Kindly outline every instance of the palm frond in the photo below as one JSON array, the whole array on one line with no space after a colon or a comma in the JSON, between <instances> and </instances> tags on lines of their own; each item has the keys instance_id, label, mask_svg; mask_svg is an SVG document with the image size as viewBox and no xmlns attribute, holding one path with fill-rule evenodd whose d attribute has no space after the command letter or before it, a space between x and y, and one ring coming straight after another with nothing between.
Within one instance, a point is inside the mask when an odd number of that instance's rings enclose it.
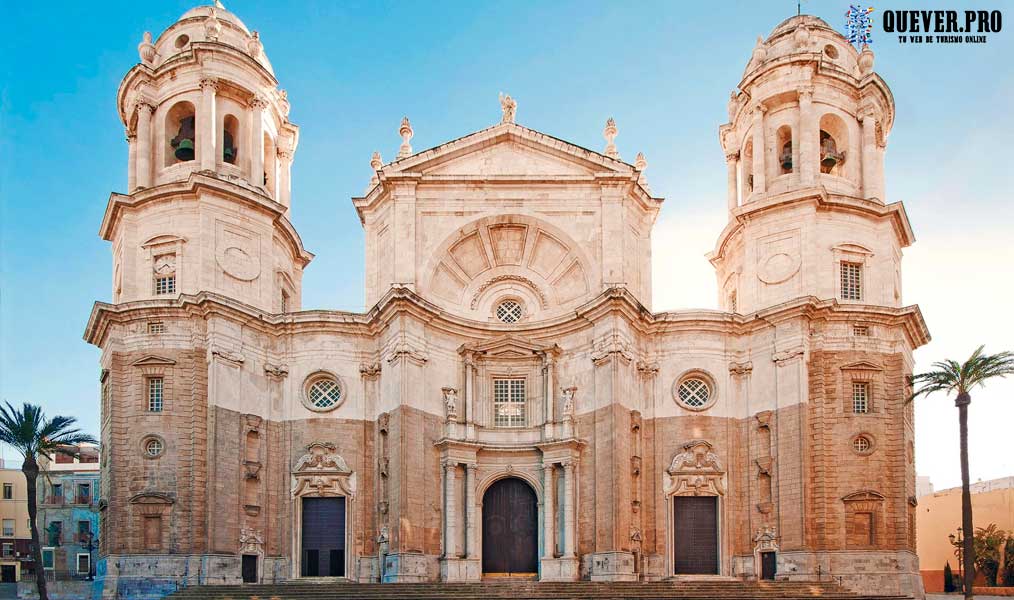
<instances>
[{"instance_id":1,"label":"palm frond","mask_svg":"<svg viewBox=\"0 0 1014 600\"><path fill-rule=\"evenodd\" d=\"M938 392L956 393L960 394L969 392L973 388L983 386L986 381L993 378L1014 375L1014 353L1006 351L991 355L984 354L984 346L979 346L963 364L951 359L934 362L931 366L933 370L910 377L913 390L909 402L921 396L925 396Z\"/></svg>"}]
</instances>

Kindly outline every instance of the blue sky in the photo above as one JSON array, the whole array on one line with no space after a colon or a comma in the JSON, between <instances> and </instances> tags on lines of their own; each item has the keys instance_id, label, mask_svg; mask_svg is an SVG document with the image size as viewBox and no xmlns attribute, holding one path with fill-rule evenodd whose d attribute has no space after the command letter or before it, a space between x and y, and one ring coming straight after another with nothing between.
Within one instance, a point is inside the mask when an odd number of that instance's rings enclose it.
<instances>
[{"instance_id":1,"label":"blue sky","mask_svg":"<svg viewBox=\"0 0 1014 600\"><path fill-rule=\"evenodd\" d=\"M363 309L363 234L349 199L368 183L370 153L378 149L388 161L397 152L399 119L408 114L416 131L413 145L418 151L493 124L499 119L498 91L507 91L518 101L518 122L589 148L601 149L603 121L615 116L620 132L616 142L627 161L643 150L649 162L648 177L655 193L668 198L655 230L655 310L717 305L713 272L705 258L725 220L725 164L716 136L730 90L737 84L756 39L796 12L795 1L718 3L566 1L380 2L226 2L226 6L257 31L292 104L291 119L302 127L293 172L293 221L316 258L304 276L304 308ZM146 29L157 35L194 3L167 0L158 2L11 2L0 32L0 228L0 400L41 402L49 412L77 415L86 429L97 433L98 351L80 339L93 301L110 299L110 253L96 232L110 191L125 191L127 147L114 105L120 77L137 61L136 47ZM917 353L918 371L942 356L965 357L980 342L992 350L1014 347L1014 325L1007 309L1011 295L1012 152L1014 80L1008 59L1014 52L1013 24L983 45L901 45L878 25L883 9L998 7L958 2L921 2L877 7L874 40L877 70L890 84L897 102L897 119L889 140L886 169L888 201L904 200L919 241L905 253L904 301L921 305L935 340ZM1004 443L1014 417L1014 382L1003 382L973 396L972 479L1014 475L1014 459ZM955 408L945 398L933 398L917 407L917 467L940 487L958 483ZM841 28L847 1L806 1L803 9Z\"/></svg>"}]
</instances>

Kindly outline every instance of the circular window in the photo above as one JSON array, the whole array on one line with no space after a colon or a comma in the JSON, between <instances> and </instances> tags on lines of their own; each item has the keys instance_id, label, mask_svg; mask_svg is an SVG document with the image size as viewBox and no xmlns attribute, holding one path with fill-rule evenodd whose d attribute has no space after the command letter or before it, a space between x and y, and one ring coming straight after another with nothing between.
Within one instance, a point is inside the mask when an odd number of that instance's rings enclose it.
<instances>
[{"instance_id":1,"label":"circular window","mask_svg":"<svg viewBox=\"0 0 1014 600\"><path fill-rule=\"evenodd\" d=\"M165 446L164 442L160 437L151 436L144 439L142 443L142 447L145 458L155 458L161 456L165 450Z\"/></svg>"},{"instance_id":2,"label":"circular window","mask_svg":"<svg viewBox=\"0 0 1014 600\"><path fill-rule=\"evenodd\" d=\"M184 34L177 37L174 44L177 49L182 49L188 44L190 40L188 35Z\"/></svg>"},{"instance_id":3,"label":"circular window","mask_svg":"<svg viewBox=\"0 0 1014 600\"><path fill-rule=\"evenodd\" d=\"M305 401L306 406L312 410L319 412L325 412L337 408L343 400L344 396L343 387L338 379L328 374L321 374L310 378L306 386Z\"/></svg>"},{"instance_id":4,"label":"circular window","mask_svg":"<svg viewBox=\"0 0 1014 600\"><path fill-rule=\"evenodd\" d=\"M868 454L872 452L874 445L872 439L868 436L864 434L861 434L854 437L852 441L852 446L854 451L860 454Z\"/></svg>"},{"instance_id":5,"label":"circular window","mask_svg":"<svg viewBox=\"0 0 1014 600\"><path fill-rule=\"evenodd\" d=\"M823 51L829 58L833 59L837 59L839 55L838 50L832 45L829 44L824 47Z\"/></svg>"},{"instance_id":6,"label":"circular window","mask_svg":"<svg viewBox=\"0 0 1014 600\"><path fill-rule=\"evenodd\" d=\"M690 410L699 411L709 408L716 401L716 389L713 378L702 370L695 369L685 373L677 379L673 386L672 391L675 401L682 407Z\"/></svg>"},{"instance_id":7,"label":"circular window","mask_svg":"<svg viewBox=\"0 0 1014 600\"><path fill-rule=\"evenodd\" d=\"M495 312L496 318L503 323L510 324L519 322L523 315L523 306L516 300L509 299L500 302L497 306Z\"/></svg>"}]
</instances>

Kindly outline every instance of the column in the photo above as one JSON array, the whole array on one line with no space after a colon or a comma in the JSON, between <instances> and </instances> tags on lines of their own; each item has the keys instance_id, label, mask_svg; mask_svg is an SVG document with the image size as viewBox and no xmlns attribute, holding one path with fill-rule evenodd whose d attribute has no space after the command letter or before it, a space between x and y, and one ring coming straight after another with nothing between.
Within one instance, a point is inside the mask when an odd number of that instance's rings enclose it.
<instances>
[{"instance_id":1,"label":"column","mask_svg":"<svg viewBox=\"0 0 1014 600\"><path fill-rule=\"evenodd\" d=\"M250 103L250 120L248 129L250 137L250 171L248 180L251 185L257 187L262 187L264 183L263 111L267 104L263 98L255 97Z\"/></svg>"},{"instance_id":2,"label":"column","mask_svg":"<svg viewBox=\"0 0 1014 600\"><path fill-rule=\"evenodd\" d=\"M396 183L391 193L392 201L392 224L394 243L394 256L392 257L394 266L394 276L392 284L406 287L411 290L415 291L416 275L416 221L417 217L416 204L416 181L411 181Z\"/></svg>"},{"instance_id":3,"label":"column","mask_svg":"<svg viewBox=\"0 0 1014 600\"><path fill-rule=\"evenodd\" d=\"M137 100L136 149L136 163L135 184L137 188L147 188L151 186L152 159L151 151L153 146L151 132L151 117L154 107L152 103L143 98Z\"/></svg>"},{"instance_id":4,"label":"column","mask_svg":"<svg viewBox=\"0 0 1014 600\"><path fill-rule=\"evenodd\" d=\"M465 372L465 395L464 420L467 426L471 424L475 421L474 392L474 360L471 354L466 354L464 358Z\"/></svg>"},{"instance_id":5,"label":"column","mask_svg":"<svg viewBox=\"0 0 1014 600\"><path fill-rule=\"evenodd\" d=\"M466 558L473 559L478 559L478 553L476 545L477 539L476 509L475 500L475 486L477 465L473 464L465 464L465 501L466 505L465 509L466 519Z\"/></svg>"},{"instance_id":6,"label":"column","mask_svg":"<svg viewBox=\"0 0 1014 600\"><path fill-rule=\"evenodd\" d=\"M444 486L444 491L445 501L444 506L445 522L444 545L445 549L444 558L457 558L456 541L456 532L455 523L456 519L455 498L455 483L456 463L449 460L444 462L445 475Z\"/></svg>"},{"instance_id":7,"label":"column","mask_svg":"<svg viewBox=\"0 0 1014 600\"><path fill-rule=\"evenodd\" d=\"M279 202L288 209L291 209L290 200L291 184L290 171L293 155L291 147L291 139L280 137L277 153L278 161L278 182L277 197Z\"/></svg>"},{"instance_id":8,"label":"column","mask_svg":"<svg viewBox=\"0 0 1014 600\"><path fill-rule=\"evenodd\" d=\"M126 138L128 145L128 181L127 192L132 193L136 185L136 172L137 166L136 162L137 140L136 130L132 130L128 128L126 131Z\"/></svg>"},{"instance_id":9,"label":"column","mask_svg":"<svg viewBox=\"0 0 1014 600\"><path fill-rule=\"evenodd\" d=\"M555 368L555 361L553 356L548 354L545 358L545 389L544 393L545 399L545 423L555 423Z\"/></svg>"},{"instance_id":10,"label":"column","mask_svg":"<svg viewBox=\"0 0 1014 600\"><path fill-rule=\"evenodd\" d=\"M753 141L753 190L755 194L761 194L765 193L766 187L766 157L767 151L765 141L765 120L764 116L767 110L763 103L758 102L754 108Z\"/></svg>"},{"instance_id":11,"label":"column","mask_svg":"<svg viewBox=\"0 0 1014 600\"><path fill-rule=\"evenodd\" d=\"M573 460L563 461L564 474L564 557L569 558L575 558L575 525L574 520L575 516L574 495L574 473L575 465Z\"/></svg>"},{"instance_id":12,"label":"column","mask_svg":"<svg viewBox=\"0 0 1014 600\"><path fill-rule=\"evenodd\" d=\"M812 99L812 89L805 87L799 90L799 112L798 134L799 144L799 163L798 170L803 185L814 185L819 163L819 133L815 129L816 123L813 116Z\"/></svg>"},{"instance_id":13,"label":"column","mask_svg":"<svg viewBox=\"0 0 1014 600\"><path fill-rule=\"evenodd\" d=\"M217 122L215 103L215 99L217 88L217 80L210 78L205 78L200 81L200 85L202 93L201 106L197 116L197 136L199 140L198 150L201 171L215 171L218 149L216 140Z\"/></svg>"},{"instance_id":14,"label":"column","mask_svg":"<svg viewBox=\"0 0 1014 600\"><path fill-rule=\"evenodd\" d=\"M876 140L876 120L872 114L867 113L860 116L862 128L861 149L861 169L863 196L868 199L876 198L882 200L882 196L876 170L877 158L878 154Z\"/></svg>"},{"instance_id":15,"label":"column","mask_svg":"<svg viewBox=\"0 0 1014 600\"><path fill-rule=\"evenodd\" d=\"M545 545L544 549L543 558L547 559L551 559L555 557L555 535L556 531L555 508L555 497L556 491L554 477L554 464L550 463L544 465L543 473L544 477L543 495L544 495L543 509L544 513L544 541Z\"/></svg>"},{"instance_id":16,"label":"column","mask_svg":"<svg viewBox=\"0 0 1014 600\"><path fill-rule=\"evenodd\" d=\"M733 152L726 155L727 167L727 186L728 208L730 212L738 206L738 171L739 152Z\"/></svg>"}]
</instances>

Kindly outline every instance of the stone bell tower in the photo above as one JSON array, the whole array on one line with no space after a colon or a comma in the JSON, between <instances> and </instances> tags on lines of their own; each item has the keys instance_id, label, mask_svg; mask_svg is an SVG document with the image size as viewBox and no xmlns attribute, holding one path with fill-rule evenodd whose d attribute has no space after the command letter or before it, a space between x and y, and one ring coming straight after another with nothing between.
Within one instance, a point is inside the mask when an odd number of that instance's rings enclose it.
<instances>
[{"instance_id":1,"label":"stone bell tower","mask_svg":"<svg viewBox=\"0 0 1014 600\"><path fill-rule=\"evenodd\" d=\"M852 303L897 307L901 305L901 251L914 239L901 203L886 204L883 163L887 137L894 120L894 97L884 80L873 71L874 55L868 47L858 52L844 37L816 16L800 15L782 22L766 40L759 37L742 79L728 101L729 122L720 127L720 141L727 160L729 221L709 258L717 269L720 306L730 312L746 314L806 296Z\"/></svg>"},{"instance_id":2,"label":"stone bell tower","mask_svg":"<svg viewBox=\"0 0 1014 600\"><path fill-rule=\"evenodd\" d=\"M113 244L113 303L169 298L209 291L272 313L299 310L302 271L310 259L290 221L290 168L298 142L298 128L288 120L289 106L285 91L280 89L257 32L250 32L238 18L217 2L188 11L154 40L147 31L138 47L140 62L127 73L118 90L117 103L129 145L128 194L112 194L99 234Z\"/></svg>"}]
</instances>

